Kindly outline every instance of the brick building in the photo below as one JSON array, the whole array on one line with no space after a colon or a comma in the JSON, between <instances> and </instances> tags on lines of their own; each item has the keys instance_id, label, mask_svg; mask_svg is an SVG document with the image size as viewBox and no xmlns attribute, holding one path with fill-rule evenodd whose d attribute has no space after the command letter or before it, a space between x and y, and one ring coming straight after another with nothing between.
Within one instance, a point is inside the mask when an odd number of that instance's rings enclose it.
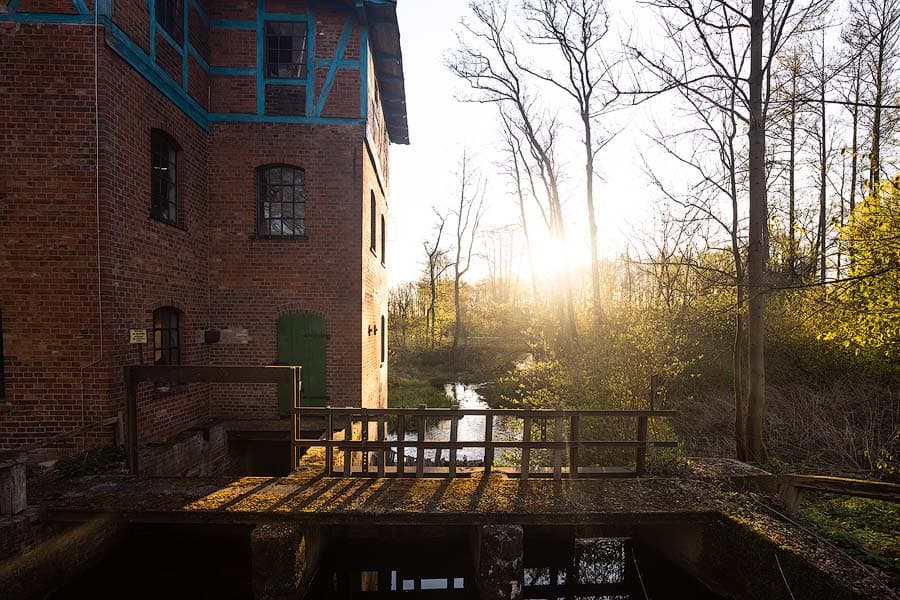
<instances>
[{"instance_id":1,"label":"brick building","mask_svg":"<svg viewBox=\"0 0 900 600\"><path fill-rule=\"evenodd\" d=\"M199 365L303 364L304 401L311 404L382 406L386 404L386 225L389 143L407 143L404 84L394 0L0 0L0 344L0 448L14 448L114 415L123 405L122 365L144 363ZM208 421L275 420L284 410L273 387L203 384L175 387L143 385L139 400L141 442L155 442ZM109 430L67 442L76 448L109 442ZM129 344L130 329L147 329L146 345Z\"/></svg>"}]
</instances>

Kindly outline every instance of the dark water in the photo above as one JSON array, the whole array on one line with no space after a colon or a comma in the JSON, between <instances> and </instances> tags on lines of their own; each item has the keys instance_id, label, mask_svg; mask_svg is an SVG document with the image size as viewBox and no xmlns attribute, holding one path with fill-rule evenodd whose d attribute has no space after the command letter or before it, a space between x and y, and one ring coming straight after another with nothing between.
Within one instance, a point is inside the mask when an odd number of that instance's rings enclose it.
<instances>
[{"instance_id":1,"label":"dark water","mask_svg":"<svg viewBox=\"0 0 900 600\"><path fill-rule=\"evenodd\" d=\"M51 598L252 599L250 527L178 526L144 525L132 527L122 543L102 562ZM336 600L392 598L419 599L477 599L471 546L464 528L455 534L417 539L415 529L406 531L401 540L381 534L364 539L343 534L329 535L322 561L307 598ZM543 599L666 600L713 600L717 598L647 547L641 546L626 538L575 538L564 535L525 535L524 598Z\"/></svg>"},{"instance_id":2,"label":"dark water","mask_svg":"<svg viewBox=\"0 0 900 600\"><path fill-rule=\"evenodd\" d=\"M250 534L253 527L230 527L195 525L136 525L130 527L121 542L113 547L103 561L90 569L81 577L53 595L52 599L118 599L187 599L252 600L250 548Z\"/></svg>"}]
</instances>

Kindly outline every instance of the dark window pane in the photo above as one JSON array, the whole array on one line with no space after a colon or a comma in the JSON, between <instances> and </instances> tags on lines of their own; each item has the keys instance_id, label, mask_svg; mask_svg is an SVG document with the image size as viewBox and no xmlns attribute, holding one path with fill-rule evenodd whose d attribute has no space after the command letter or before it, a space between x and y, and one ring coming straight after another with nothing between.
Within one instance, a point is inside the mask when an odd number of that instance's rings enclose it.
<instances>
[{"instance_id":1,"label":"dark window pane","mask_svg":"<svg viewBox=\"0 0 900 600\"><path fill-rule=\"evenodd\" d=\"M307 27L306 23L282 22L267 21L265 25L265 55L266 75L275 78L306 78L306 45Z\"/></svg>"},{"instance_id":2,"label":"dark window pane","mask_svg":"<svg viewBox=\"0 0 900 600\"><path fill-rule=\"evenodd\" d=\"M279 166L263 167L258 170L257 183L257 231L260 235L271 236L300 236L304 234L305 199L303 170L283 165Z\"/></svg>"},{"instance_id":3,"label":"dark window pane","mask_svg":"<svg viewBox=\"0 0 900 600\"><path fill-rule=\"evenodd\" d=\"M183 19L182 4L184 0L156 0L155 8L156 6L155 15L156 21L166 32L180 44L183 38Z\"/></svg>"},{"instance_id":4,"label":"dark window pane","mask_svg":"<svg viewBox=\"0 0 900 600\"><path fill-rule=\"evenodd\" d=\"M179 313L176 308L164 307L153 312L153 326L154 360L156 364L173 365L180 364L180 357L179 348L180 344Z\"/></svg>"},{"instance_id":5,"label":"dark window pane","mask_svg":"<svg viewBox=\"0 0 900 600\"><path fill-rule=\"evenodd\" d=\"M171 138L161 131L153 130L151 136L151 216L159 220L172 224L177 224L177 183L176 176L177 144Z\"/></svg>"}]
</instances>

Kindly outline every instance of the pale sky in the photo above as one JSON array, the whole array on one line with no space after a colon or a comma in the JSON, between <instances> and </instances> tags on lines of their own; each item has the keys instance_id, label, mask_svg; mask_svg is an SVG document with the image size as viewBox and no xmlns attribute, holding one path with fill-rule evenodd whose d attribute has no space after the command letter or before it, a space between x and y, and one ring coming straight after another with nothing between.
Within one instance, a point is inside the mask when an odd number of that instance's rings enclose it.
<instances>
[{"instance_id":1,"label":"pale sky","mask_svg":"<svg viewBox=\"0 0 900 600\"><path fill-rule=\"evenodd\" d=\"M475 154L491 186L486 202L488 209L487 223L499 225L518 222L515 200L492 164L499 139L495 106L461 103L455 99L466 87L444 65L445 54L457 44L456 34L460 18L468 12L466 0L401 0L398 4L398 18L401 32L410 138L410 146L393 145L391 151L391 182L389 214L389 279L391 285L415 279L420 275L424 256L422 241L427 238L435 221L432 205L445 212L452 202L457 189L453 173L463 147ZM595 181L595 199L602 256L612 256L623 250L633 228L650 219L652 202L659 195L646 183L637 146L646 144L640 132L640 123L647 124L648 107L621 112L616 118L625 129L598 157L598 168L603 179ZM582 192L572 188L567 202L569 235L572 239L570 253L588 261L588 237L585 200ZM573 186L583 184L583 153L580 133L574 129L565 132L572 155L565 162L565 172ZM611 10L625 6L630 10L631 3L618 0L609 4ZM575 108L560 101L561 112ZM613 14L611 18L625 21L631 18ZM485 271L474 269L475 276Z\"/></svg>"}]
</instances>

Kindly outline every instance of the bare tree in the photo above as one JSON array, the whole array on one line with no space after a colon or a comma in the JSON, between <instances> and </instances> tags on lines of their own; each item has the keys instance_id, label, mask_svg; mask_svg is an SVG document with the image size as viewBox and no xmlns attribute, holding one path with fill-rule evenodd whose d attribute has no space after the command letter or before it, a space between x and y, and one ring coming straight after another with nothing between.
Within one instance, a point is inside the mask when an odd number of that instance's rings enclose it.
<instances>
[{"instance_id":1,"label":"bare tree","mask_svg":"<svg viewBox=\"0 0 900 600\"><path fill-rule=\"evenodd\" d=\"M483 214L485 191L484 183L472 169L468 154L464 149L459 165L458 179L459 191L456 205L451 212L455 219L455 259L452 264L454 272L454 299L455 321L452 349L456 349L463 331L463 313L460 294L462 279L470 269L475 240Z\"/></svg>"},{"instance_id":2,"label":"bare tree","mask_svg":"<svg viewBox=\"0 0 900 600\"><path fill-rule=\"evenodd\" d=\"M513 185L519 211L519 219L526 247L533 299L538 299L538 291L536 269L526 208L526 199L528 195L528 184L532 192L532 196L538 203L538 207L546 222L546 212L534 193L534 177L523 151L521 140L509 117L501 110L502 134L506 159L501 168L505 169Z\"/></svg>"},{"instance_id":3,"label":"bare tree","mask_svg":"<svg viewBox=\"0 0 900 600\"><path fill-rule=\"evenodd\" d=\"M594 196L595 161L598 153L612 138L613 134L595 131L595 123L613 104L619 95L615 86L607 83L613 77L616 62L607 60L602 45L610 30L609 17L604 0L526 0L525 15L531 26L526 38L539 45L548 45L557 49L563 61L563 68L554 71L542 70L526 65L522 69L560 90L575 101L584 137L583 142L585 157L585 190L591 246L591 270L592 294L595 316L601 318L602 312L598 241Z\"/></svg>"},{"instance_id":4,"label":"bare tree","mask_svg":"<svg viewBox=\"0 0 900 600\"><path fill-rule=\"evenodd\" d=\"M418 289L415 283L409 282L391 289L388 298L388 307L389 319L392 326L392 332L399 332L399 346L403 351L408 349L409 330L417 315L421 317Z\"/></svg>"},{"instance_id":5,"label":"bare tree","mask_svg":"<svg viewBox=\"0 0 900 600\"><path fill-rule=\"evenodd\" d=\"M464 22L458 48L447 63L450 70L468 83L473 93L468 101L495 104L510 117L510 122L523 141L546 200L548 226L552 237L564 242L566 238L559 187L560 178L558 163L554 152L558 126L556 119L540 109L536 93L531 92L525 81L526 73L518 62L514 43L510 36L506 3L501 0L473 0L469 6L474 19L472 23ZM562 312L563 329L567 332L566 339L573 340L577 337L574 303L571 283L567 281L563 291Z\"/></svg>"},{"instance_id":6,"label":"bare tree","mask_svg":"<svg viewBox=\"0 0 900 600\"><path fill-rule=\"evenodd\" d=\"M436 331L436 312L438 285L445 272L451 265L447 255L447 250L440 245L447 217L440 214L435 210L438 220L437 230L434 242L429 246L429 241L424 241L423 245L426 255L426 274L428 278L429 294L429 301L425 319L426 334L431 349L435 349Z\"/></svg>"},{"instance_id":7,"label":"bare tree","mask_svg":"<svg viewBox=\"0 0 900 600\"><path fill-rule=\"evenodd\" d=\"M761 0L656 0L649 3L661 13L670 51L648 51L632 47L633 56L661 85L640 90L642 94L654 95L667 90L680 89L724 110L730 110L738 121L747 126L749 193L749 215L747 289L748 293L747 336L748 375L746 425L744 429L746 457L751 460L764 460L763 424L765 411L765 265L767 253L765 241L768 220L766 146L766 117L770 98L773 64L777 55L788 39L804 30L813 18L817 18L828 4L828 0L811 0L801 3L790 0L773 0L768 6ZM717 92L723 88L734 89L737 101L733 108L723 104Z\"/></svg>"},{"instance_id":8,"label":"bare tree","mask_svg":"<svg viewBox=\"0 0 900 600\"><path fill-rule=\"evenodd\" d=\"M882 148L885 137L884 107L886 99L891 99L897 90L896 74L897 64L900 57L900 0L859 0L850 3L849 29L857 34L847 40L861 57L864 68L864 75L872 91L872 119L870 133L870 165L869 186L873 194L877 194L882 162Z\"/></svg>"}]
</instances>

